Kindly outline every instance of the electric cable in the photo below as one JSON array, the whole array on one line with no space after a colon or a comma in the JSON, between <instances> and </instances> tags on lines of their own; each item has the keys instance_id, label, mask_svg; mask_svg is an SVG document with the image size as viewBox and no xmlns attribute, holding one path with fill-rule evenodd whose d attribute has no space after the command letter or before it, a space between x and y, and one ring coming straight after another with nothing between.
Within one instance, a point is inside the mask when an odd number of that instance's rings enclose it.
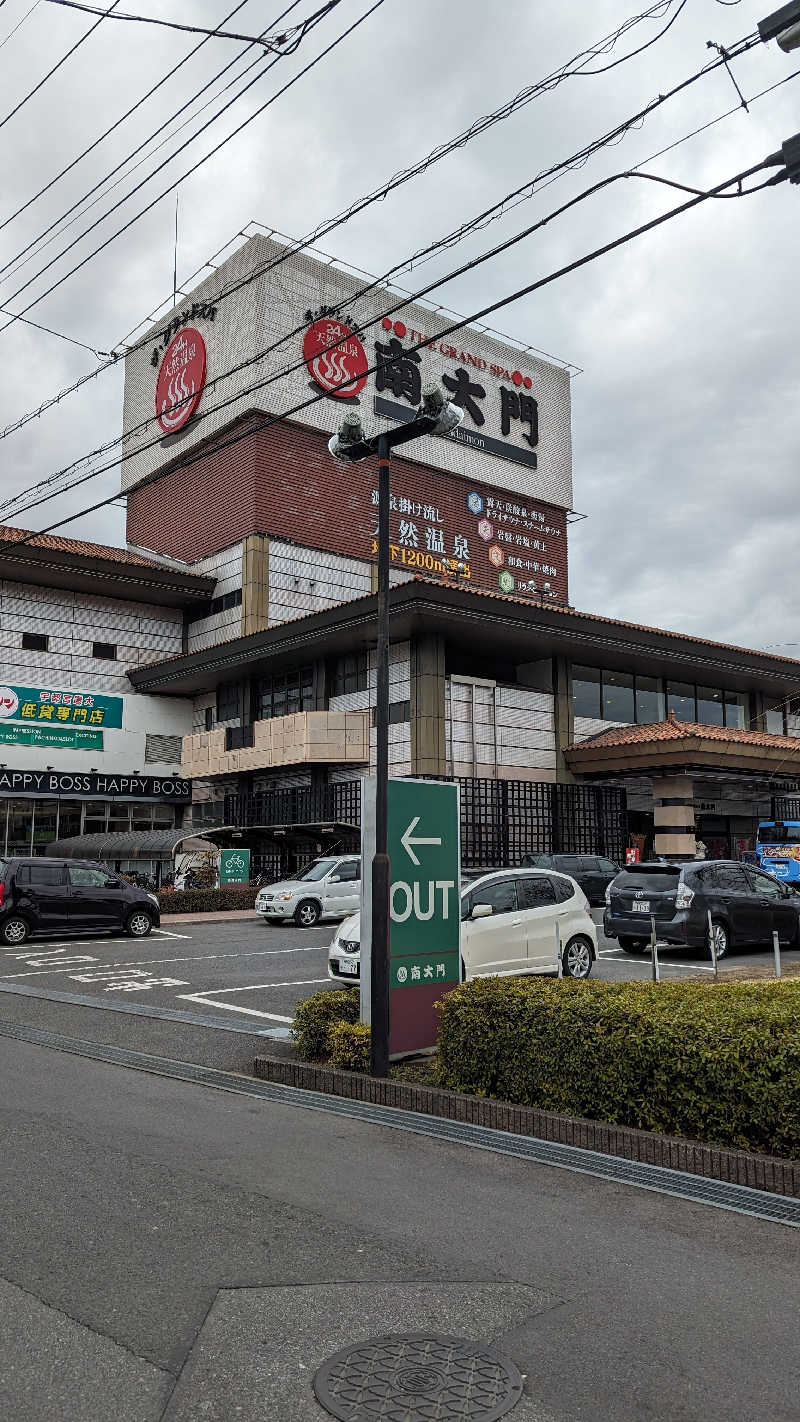
<instances>
[{"instance_id":1,"label":"electric cable","mask_svg":"<svg viewBox=\"0 0 800 1422\"><path fill-rule=\"evenodd\" d=\"M327 220L277 258L255 269L219 292L212 300L216 304L344 223L373 202L383 200L388 194L468 142L472 137L505 118L528 102L549 82L545 79L521 92L513 99L482 119L477 120L459 136L434 149L418 163L399 172L334 218ZM485 220L532 195L532 188L550 174L583 165L595 151L620 139L632 128L638 126L652 112L691 84L720 67L723 62L719 57L653 101L643 109L566 161L542 173L472 220L470 230L477 230L477 225L488 225ZM0 439L5 438L62 401L96 376L117 363L121 355L116 352L106 364L85 375L0 431ZM456 229L455 233L415 255L413 261L416 265L424 254L459 241L463 229ZM737 42L730 52L740 54L759 42L758 35ZM407 267L409 262L402 262L376 281L383 282L396 272ZM754 101L790 79L792 75L754 96ZM128 348L135 350L148 343L150 338L146 337ZM613 36L586 53L595 53L599 47L613 40ZM712 122L728 116L727 112Z\"/></svg>"},{"instance_id":2,"label":"electric cable","mask_svg":"<svg viewBox=\"0 0 800 1422\"><path fill-rule=\"evenodd\" d=\"M34 0L34 4L29 9L0 43L1 50L10 40L16 32L20 29L42 1L43 0Z\"/></svg>"},{"instance_id":3,"label":"electric cable","mask_svg":"<svg viewBox=\"0 0 800 1422\"><path fill-rule=\"evenodd\" d=\"M35 298L18 315L26 314L89 262L155 207L162 199L189 176L193 176L198 169L263 113L341 43L382 6L385 0L374 0L373 4L355 21L300 71L212 149L200 158L189 171L173 182L142 209ZM222 115L233 102L260 79L259 73L239 95L230 100L189 139L135 188L75 239L44 267L6 299L12 301L62 258L96 227L139 190ZM308 33L341 0L329 0L328 4L308 26ZM14 323L16 315L0 328L0 335ZM272 68L285 55L279 53L266 68Z\"/></svg>"},{"instance_id":4,"label":"electric cable","mask_svg":"<svg viewBox=\"0 0 800 1422\"><path fill-rule=\"evenodd\" d=\"M447 337L581 268L708 200L722 196L727 188L737 185L740 189L743 181L766 168L783 163L782 154L778 152L708 190L691 190L693 195L684 202L567 264L471 314L447 325L437 333L437 341ZM271 416L223 440L212 443L211 451L216 455L258 432L280 423L329 397L330 391L311 396L278 416ZM206 446L176 459L166 471L161 467L137 483L136 490L145 487L178 470L184 471L207 457L210 449ZM53 530L106 506L119 498L119 491L114 494L61 519L19 541L24 542ZM116 468L160 442L160 438L118 457L75 482L73 488L87 479ZM650 178L654 176L628 172L617 174L596 184L563 206L565 210L615 181L630 176ZM745 196L789 179L785 168L754 188L739 191L735 196ZM231 398L238 400L276 379L281 379L293 369L306 365L304 360ZM426 348L427 338L406 347L404 356ZM491 252L493 257L517 239L511 239ZM366 368L366 374L376 373L378 362ZM347 385L352 377L348 376L331 389ZM477 266L485 257L467 264L467 269ZM431 285L441 285L452 279L451 275ZM371 325L382 319L379 315Z\"/></svg>"},{"instance_id":5,"label":"electric cable","mask_svg":"<svg viewBox=\"0 0 800 1422\"><path fill-rule=\"evenodd\" d=\"M293 34L294 30L276 36L271 40L263 36L256 36L191 25L149 16L144 16L120 12L112 15L98 7L82 3L78 0L48 0L49 3L71 8L83 12L110 18L115 20L148 24L167 28L177 31L204 35L208 37L219 38L244 42L249 45L263 45L266 50L274 52L276 46L284 43Z\"/></svg>"},{"instance_id":6,"label":"electric cable","mask_svg":"<svg viewBox=\"0 0 800 1422\"><path fill-rule=\"evenodd\" d=\"M43 77L28 94L23 97L0 121L1 130L42 88L48 81L92 35L103 22L109 12L104 13ZM110 9L114 9L121 0L113 0Z\"/></svg>"}]
</instances>

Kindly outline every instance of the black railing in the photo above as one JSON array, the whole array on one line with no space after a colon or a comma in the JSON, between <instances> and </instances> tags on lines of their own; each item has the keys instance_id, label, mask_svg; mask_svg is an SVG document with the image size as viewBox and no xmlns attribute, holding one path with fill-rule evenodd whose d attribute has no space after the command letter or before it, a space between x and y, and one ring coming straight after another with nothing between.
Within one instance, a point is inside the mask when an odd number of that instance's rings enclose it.
<instances>
[{"instance_id":1,"label":"black railing","mask_svg":"<svg viewBox=\"0 0 800 1422\"><path fill-rule=\"evenodd\" d=\"M600 854L622 862L627 841L626 795L623 789L597 786L557 785L548 783L467 778L459 779L461 815L461 851L464 868L519 864L526 853L570 852ZM313 787L304 787L225 797L225 823L248 828L278 828L292 825L361 827L360 781Z\"/></svg>"}]
</instances>

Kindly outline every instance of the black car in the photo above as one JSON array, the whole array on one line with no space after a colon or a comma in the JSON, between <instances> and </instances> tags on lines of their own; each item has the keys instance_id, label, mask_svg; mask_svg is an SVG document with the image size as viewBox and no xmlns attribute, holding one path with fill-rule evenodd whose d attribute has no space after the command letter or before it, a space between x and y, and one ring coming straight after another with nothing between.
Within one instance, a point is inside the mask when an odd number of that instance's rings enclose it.
<instances>
[{"instance_id":1,"label":"black car","mask_svg":"<svg viewBox=\"0 0 800 1422\"><path fill-rule=\"evenodd\" d=\"M711 917L717 958L723 957L734 945L771 945L773 932L778 931L781 946L800 947L800 897L785 884L751 865L729 860L680 862L661 861L632 864L621 871L607 889L603 927L606 937L616 938L625 952L636 953L646 951L651 936L651 921L654 917L659 942L704 949L710 957L709 913Z\"/></svg>"},{"instance_id":2,"label":"black car","mask_svg":"<svg viewBox=\"0 0 800 1422\"><path fill-rule=\"evenodd\" d=\"M160 909L155 895L129 883L100 864L89 861L31 857L0 859L0 943L10 947L22 944L29 936L52 933L59 935L124 932L135 938L145 938L160 921Z\"/></svg>"},{"instance_id":3,"label":"black car","mask_svg":"<svg viewBox=\"0 0 800 1422\"><path fill-rule=\"evenodd\" d=\"M548 854L531 854L524 855L522 862L524 867L552 869L570 876L577 882L589 901L590 905L603 906L606 887L620 871L620 866L609 859L595 855L562 853Z\"/></svg>"}]
</instances>

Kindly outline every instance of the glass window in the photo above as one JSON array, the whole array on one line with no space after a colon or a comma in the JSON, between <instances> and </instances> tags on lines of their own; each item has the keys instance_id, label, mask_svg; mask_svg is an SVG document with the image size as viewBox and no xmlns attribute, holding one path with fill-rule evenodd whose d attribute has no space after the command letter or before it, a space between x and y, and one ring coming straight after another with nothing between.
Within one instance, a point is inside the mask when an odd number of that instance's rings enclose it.
<instances>
[{"instance_id":1,"label":"glass window","mask_svg":"<svg viewBox=\"0 0 800 1422\"><path fill-rule=\"evenodd\" d=\"M782 708L771 708L766 711L765 715L766 731L771 734L780 735L784 735L784 714Z\"/></svg>"},{"instance_id":2,"label":"glass window","mask_svg":"<svg viewBox=\"0 0 800 1422\"><path fill-rule=\"evenodd\" d=\"M57 838L61 839L79 836L81 832L81 816L82 806L80 801L62 800L58 802L58 831Z\"/></svg>"},{"instance_id":3,"label":"glass window","mask_svg":"<svg viewBox=\"0 0 800 1422\"><path fill-rule=\"evenodd\" d=\"M619 871L619 867L611 861L600 857L598 861L601 872L609 874L616 875Z\"/></svg>"},{"instance_id":4,"label":"glass window","mask_svg":"<svg viewBox=\"0 0 800 1422\"><path fill-rule=\"evenodd\" d=\"M104 886L109 875L104 869L72 864L67 867L71 884L75 886L96 887Z\"/></svg>"},{"instance_id":5,"label":"glass window","mask_svg":"<svg viewBox=\"0 0 800 1422\"><path fill-rule=\"evenodd\" d=\"M144 805L134 804L132 815L132 827L134 831L149 830L152 826L152 806L145 804Z\"/></svg>"},{"instance_id":6,"label":"glass window","mask_svg":"<svg viewBox=\"0 0 800 1422\"><path fill-rule=\"evenodd\" d=\"M517 910L517 897L515 880L509 878L484 885L473 890L470 900L470 911L477 904L489 904L496 914Z\"/></svg>"},{"instance_id":7,"label":"glass window","mask_svg":"<svg viewBox=\"0 0 800 1422\"><path fill-rule=\"evenodd\" d=\"M635 681L636 695L636 721L641 724L651 724L663 720L665 715L664 708L664 697L659 678L637 676Z\"/></svg>"},{"instance_id":8,"label":"glass window","mask_svg":"<svg viewBox=\"0 0 800 1422\"><path fill-rule=\"evenodd\" d=\"M49 640L47 635L23 632L22 635L22 648L29 650L48 651Z\"/></svg>"},{"instance_id":9,"label":"glass window","mask_svg":"<svg viewBox=\"0 0 800 1422\"><path fill-rule=\"evenodd\" d=\"M53 799L41 799L34 802L33 853L40 852L44 846L53 842L57 836L57 801Z\"/></svg>"},{"instance_id":10,"label":"glass window","mask_svg":"<svg viewBox=\"0 0 800 1422\"><path fill-rule=\"evenodd\" d=\"M748 874L752 880L755 890L760 894L775 898L780 898L784 896L782 886L778 881L767 874L753 870Z\"/></svg>"},{"instance_id":11,"label":"glass window","mask_svg":"<svg viewBox=\"0 0 800 1422\"><path fill-rule=\"evenodd\" d=\"M218 722L236 720L241 714L241 703L240 686L238 682L222 682L217 688L217 697L216 718Z\"/></svg>"},{"instance_id":12,"label":"glass window","mask_svg":"<svg viewBox=\"0 0 800 1422\"><path fill-rule=\"evenodd\" d=\"M575 892L574 885L566 878L560 877L552 879L556 902L565 902L572 898Z\"/></svg>"},{"instance_id":13,"label":"glass window","mask_svg":"<svg viewBox=\"0 0 800 1422\"><path fill-rule=\"evenodd\" d=\"M279 673L261 680L258 689L258 706L260 719L270 719L313 709L313 668L304 668Z\"/></svg>"},{"instance_id":14,"label":"glass window","mask_svg":"<svg viewBox=\"0 0 800 1422\"><path fill-rule=\"evenodd\" d=\"M725 716L725 725L741 729L746 728L747 720L747 696L743 693L727 691L724 694Z\"/></svg>"},{"instance_id":15,"label":"glass window","mask_svg":"<svg viewBox=\"0 0 800 1422\"><path fill-rule=\"evenodd\" d=\"M625 672L606 671L602 672L602 719L631 723L634 719L634 704L633 675Z\"/></svg>"},{"instance_id":16,"label":"glass window","mask_svg":"<svg viewBox=\"0 0 800 1422\"><path fill-rule=\"evenodd\" d=\"M615 892L634 893L639 890L652 894L673 892L677 887L680 875L679 870L667 865L663 867L649 866L645 869L638 869L635 865L622 870L615 880L614 888Z\"/></svg>"},{"instance_id":17,"label":"glass window","mask_svg":"<svg viewBox=\"0 0 800 1422\"><path fill-rule=\"evenodd\" d=\"M554 858L554 867L559 871L569 875L573 875L579 871L579 857L576 855L568 855L556 855Z\"/></svg>"},{"instance_id":18,"label":"glass window","mask_svg":"<svg viewBox=\"0 0 800 1422\"><path fill-rule=\"evenodd\" d=\"M517 881L517 891L520 909L533 909L555 904L556 900L553 883L547 875L524 877Z\"/></svg>"},{"instance_id":19,"label":"glass window","mask_svg":"<svg viewBox=\"0 0 800 1422\"><path fill-rule=\"evenodd\" d=\"M335 872L336 879L340 882L348 882L360 880L360 870L358 862L348 862L339 865Z\"/></svg>"},{"instance_id":20,"label":"glass window","mask_svg":"<svg viewBox=\"0 0 800 1422\"><path fill-rule=\"evenodd\" d=\"M572 691L574 716L601 719L601 678L599 669L573 665L572 670Z\"/></svg>"},{"instance_id":21,"label":"glass window","mask_svg":"<svg viewBox=\"0 0 800 1422\"><path fill-rule=\"evenodd\" d=\"M92 654L93 658L109 660L116 660L117 656L117 645L103 642L93 642L92 647Z\"/></svg>"},{"instance_id":22,"label":"glass window","mask_svg":"<svg viewBox=\"0 0 800 1422\"><path fill-rule=\"evenodd\" d=\"M366 690L369 683L368 655L365 651L348 655L337 659L334 669L333 684L333 692L335 696Z\"/></svg>"},{"instance_id":23,"label":"glass window","mask_svg":"<svg viewBox=\"0 0 800 1422\"><path fill-rule=\"evenodd\" d=\"M302 872L296 875L297 879L303 881L317 881L322 879L333 868L337 861L331 858L326 858L314 862L306 869Z\"/></svg>"},{"instance_id":24,"label":"glass window","mask_svg":"<svg viewBox=\"0 0 800 1422\"><path fill-rule=\"evenodd\" d=\"M720 690L699 686L697 690L697 718L699 723L710 725L724 725L724 693Z\"/></svg>"},{"instance_id":25,"label":"glass window","mask_svg":"<svg viewBox=\"0 0 800 1422\"><path fill-rule=\"evenodd\" d=\"M750 892L750 887L744 872L740 867L733 865L718 865L715 870L711 884L719 890L727 893L746 894Z\"/></svg>"},{"instance_id":26,"label":"glass window","mask_svg":"<svg viewBox=\"0 0 800 1422\"><path fill-rule=\"evenodd\" d=\"M10 856L28 855L31 851L31 841L33 817L33 800L18 799L9 801L8 830L8 852Z\"/></svg>"},{"instance_id":27,"label":"glass window","mask_svg":"<svg viewBox=\"0 0 800 1422\"><path fill-rule=\"evenodd\" d=\"M214 706L208 706L204 708L204 730L209 731L213 730L214 720Z\"/></svg>"},{"instance_id":28,"label":"glass window","mask_svg":"<svg viewBox=\"0 0 800 1422\"><path fill-rule=\"evenodd\" d=\"M523 859L523 865L526 866L541 868L553 868L553 863L552 856L544 854L526 854Z\"/></svg>"},{"instance_id":29,"label":"glass window","mask_svg":"<svg viewBox=\"0 0 800 1422\"><path fill-rule=\"evenodd\" d=\"M667 698L668 710L673 712L677 720L685 722L696 722L695 689L693 685L677 682L667 682Z\"/></svg>"},{"instance_id":30,"label":"glass window","mask_svg":"<svg viewBox=\"0 0 800 1422\"><path fill-rule=\"evenodd\" d=\"M98 833L106 830L109 806L107 802L101 801L84 801L83 833Z\"/></svg>"},{"instance_id":31,"label":"glass window","mask_svg":"<svg viewBox=\"0 0 800 1422\"><path fill-rule=\"evenodd\" d=\"M27 866L21 866L16 875L17 884L28 883L33 886L40 885L59 885L64 883L63 866L57 863L53 864L43 861Z\"/></svg>"}]
</instances>

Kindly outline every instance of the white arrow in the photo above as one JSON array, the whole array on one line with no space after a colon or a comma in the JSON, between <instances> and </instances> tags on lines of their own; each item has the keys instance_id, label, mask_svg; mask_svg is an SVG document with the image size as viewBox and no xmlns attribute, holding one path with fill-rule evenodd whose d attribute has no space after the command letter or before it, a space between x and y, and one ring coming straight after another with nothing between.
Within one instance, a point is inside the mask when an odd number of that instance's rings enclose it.
<instances>
[{"instance_id":1,"label":"white arrow","mask_svg":"<svg viewBox=\"0 0 800 1422\"><path fill-rule=\"evenodd\" d=\"M418 824L420 816L415 816L401 837L401 843L408 854L414 866L419 866L420 861L411 845L442 845L441 837L434 838L412 837L412 833Z\"/></svg>"}]
</instances>

